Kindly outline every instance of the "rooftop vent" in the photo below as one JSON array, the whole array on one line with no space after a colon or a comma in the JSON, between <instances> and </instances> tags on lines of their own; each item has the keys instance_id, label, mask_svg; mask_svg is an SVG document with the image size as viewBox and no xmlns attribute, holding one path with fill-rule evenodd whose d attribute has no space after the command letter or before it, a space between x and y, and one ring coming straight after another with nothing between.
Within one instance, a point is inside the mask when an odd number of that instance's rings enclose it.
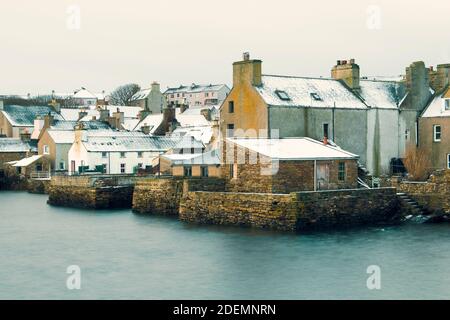
<instances>
[{"instance_id":1,"label":"rooftop vent","mask_svg":"<svg viewBox=\"0 0 450 320\"><path fill-rule=\"evenodd\" d=\"M284 101L289 101L291 100L288 94L284 91L280 90L276 90L275 92L280 99Z\"/></svg>"},{"instance_id":2,"label":"rooftop vent","mask_svg":"<svg viewBox=\"0 0 450 320\"><path fill-rule=\"evenodd\" d=\"M319 95L318 93L313 92L311 93L310 94L311 98L315 100L316 101L322 101L322 99Z\"/></svg>"}]
</instances>

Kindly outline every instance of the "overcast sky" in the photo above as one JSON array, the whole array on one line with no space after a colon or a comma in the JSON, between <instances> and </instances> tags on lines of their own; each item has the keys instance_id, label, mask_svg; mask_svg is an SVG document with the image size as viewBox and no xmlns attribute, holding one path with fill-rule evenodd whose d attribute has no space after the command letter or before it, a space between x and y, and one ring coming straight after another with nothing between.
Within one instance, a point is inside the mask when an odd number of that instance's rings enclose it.
<instances>
[{"instance_id":1,"label":"overcast sky","mask_svg":"<svg viewBox=\"0 0 450 320\"><path fill-rule=\"evenodd\" d=\"M131 82L147 87L156 79L163 87L194 83L226 83L231 85L232 62L241 59L242 52L249 51L252 58L263 59L263 73L308 76L329 76L330 69L337 59L355 58L363 75L399 75L411 61L422 60L428 65L450 62L449 20L450 0L343 0L335 1L313 0L169 0L128 0L124 1L80 0L0 0L0 94L48 93L53 89L59 92L70 92L82 85L95 92L112 90L118 85Z\"/></svg>"}]
</instances>

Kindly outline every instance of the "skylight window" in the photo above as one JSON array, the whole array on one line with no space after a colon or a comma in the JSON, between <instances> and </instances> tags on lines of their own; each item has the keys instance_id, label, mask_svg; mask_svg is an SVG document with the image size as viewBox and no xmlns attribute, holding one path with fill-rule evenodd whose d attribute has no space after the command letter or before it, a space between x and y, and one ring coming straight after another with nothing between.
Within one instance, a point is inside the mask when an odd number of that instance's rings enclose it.
<instances>
[{"instance_id":1,"label":"skylight window","mask_svg":"<svg viewBox=\"0 0 450 320\"><path fill-rule=\"evenodd\" d=\"M319 96L320 95L314 92L313 92L311 93L310 94L311 98L315 100L316 101L322 101L322 98Z\"/></svg>"},{"instance_id":2,"label":"skylight window","mask_svg":"<svg viewBox=\"0 0 450 320\"><path fill-rule=\"evenodd\" d=\"M276 90L275 92L280 99L284 101L289 101L291 100L288 94L284 91L280 90Z\"/></svg>"}]
</instances>

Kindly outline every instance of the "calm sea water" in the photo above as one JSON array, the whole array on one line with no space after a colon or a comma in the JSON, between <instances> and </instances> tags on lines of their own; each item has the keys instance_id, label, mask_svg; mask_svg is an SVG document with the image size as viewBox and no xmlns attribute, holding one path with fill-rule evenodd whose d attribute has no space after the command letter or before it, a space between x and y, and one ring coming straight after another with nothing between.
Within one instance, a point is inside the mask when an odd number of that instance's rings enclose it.
<instances>
[{"instance_id":1,"label":"calm sea water","mask_svg":"<svg viewBox=\"0 0 450 320\"><path fill-rule=\"evenodd\" d=\"M230 227L188 225L172 218L137 216L129 210L105 211L92 211L51 207L46 204L47 196L13 192L1 192L0 200L0 299L7 299L332 299L358 298L363 299L450 299L450 225L414 225L301 235L277 233ZM81 269L81 290L68 290L66 286L68 265L78 265ZM381 269L381 290L368 290L366 286L368 265L378 265Z\"/></svg>"}]
</instances>

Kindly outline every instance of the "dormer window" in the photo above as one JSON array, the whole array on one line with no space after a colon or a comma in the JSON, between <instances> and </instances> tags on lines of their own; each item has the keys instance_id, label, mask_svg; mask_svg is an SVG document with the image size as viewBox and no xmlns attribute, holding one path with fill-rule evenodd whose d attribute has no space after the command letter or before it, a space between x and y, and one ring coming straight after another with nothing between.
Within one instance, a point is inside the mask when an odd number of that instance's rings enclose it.
<instances>
[{"instance_id":1,"label":"dormer window","mask_svg":"<svg viewBox=\"0 0 450 320\"><path fill-rule=\"evenodd\" d=\"M445 110L450 110L450 99L446 99L444 100Z\"/></svg>"},{"instance_id":2,"label":"dormer window","mask_svg":"<svg viewBox=\"0 0 450 320\"><path fill-rule=\"evenodd\" d=\"M310 94L311 98L315 100L316 101L322 101L322 99L319 95L318 93L313 92L311 93Z\"/></svg>"},{"instance_id":3,"label":"dormer window","mask_svg":"<svg viewBox=\"0 0 450 320\"><path fill-rule=\"evenodd\" d=\"M280 99L284 101L289 101L291 100L288 94L284 91L280 90L276 90L275 92Z\"/></svg>"}]
</instances>

